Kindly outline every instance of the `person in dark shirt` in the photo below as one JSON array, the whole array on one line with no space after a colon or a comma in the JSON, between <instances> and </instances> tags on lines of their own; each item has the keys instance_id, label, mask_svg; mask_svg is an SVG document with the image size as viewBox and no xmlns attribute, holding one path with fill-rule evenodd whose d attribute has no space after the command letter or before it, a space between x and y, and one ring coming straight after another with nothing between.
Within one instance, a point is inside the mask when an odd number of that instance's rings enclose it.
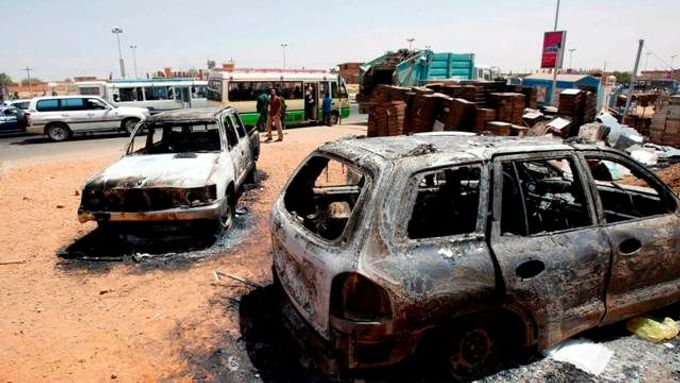
<instances>
[{"instance_id":1,"label":"person in dark shirt","mask_svg":"<svg viewBox=\"0 0 680 383\"><path fill-rule=\"evenodd\" d=\"M281 100L277 94L275 89L272 88L270 91L269 110L267 129L267 141L272 141L272 125L276 126L278 133L278 142L283 141L283 134L281 124L281 120L282 104Z\"/></svg>"},{"instance_id":2,"label":"person in dark shirt","mask_svg":"<svg viewBox=\"0 0 680 383\"><path fill-rule=\"evenodd\" d=\"M267 122L269 99L266 90L262 89L257 99L256 104L256 109L259 114L257 123L257 127L259 131L263 131L265 129Z\"/></svg>"}]
</instances>

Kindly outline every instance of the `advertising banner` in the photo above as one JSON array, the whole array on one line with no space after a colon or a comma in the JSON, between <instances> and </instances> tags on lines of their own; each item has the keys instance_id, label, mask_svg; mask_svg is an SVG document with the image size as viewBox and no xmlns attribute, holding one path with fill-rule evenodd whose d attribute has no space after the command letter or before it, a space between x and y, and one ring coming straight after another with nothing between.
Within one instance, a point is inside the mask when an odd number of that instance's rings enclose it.
<instances>
[{"instance_id":1,"label":"advertising banner","mask_svg":"<svg viewBox=\"0 0 680 383\"><path fill-rule=\"evenodd\" d=\"M541 61L541 68L555 68L559 69L562 68L563 54L563 49L565 45L566 31L554 31L550 32L545 32L544 37Z\"/></svg>"}]
</instances>

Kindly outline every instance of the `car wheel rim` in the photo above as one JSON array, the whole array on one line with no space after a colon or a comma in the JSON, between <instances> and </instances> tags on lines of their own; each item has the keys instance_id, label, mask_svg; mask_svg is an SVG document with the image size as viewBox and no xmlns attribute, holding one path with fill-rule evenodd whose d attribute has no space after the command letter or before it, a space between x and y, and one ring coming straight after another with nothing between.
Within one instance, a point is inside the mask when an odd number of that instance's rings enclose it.
<instances>
[{"instance_id":1,"label":"car wheel rim","mask_svg":"<svg viewBox=\"0 0 680 383\"><path fill-rule=\"evenodd\" d=\"M52 132L51 136L55 139L59 139L58 140L65 138L65 132L63 128L59 127L55 128L52 128L51 132Z\"/></svg>"},{"instance_id":2,"label":"car wheel rim","mask_svg":"<svg viewBox=\"0 0 680 383\"><path fill-rule=\"evenodd\" d=\"M225 211L220 219L220 223L223 229L227 230L228 229L233 225L233 217L232 210L231 206L227 206L226 211Z\"/></svg>"},{"instance_id":3,"label":"car wheel rim","mask_svg":"<svg viewBox=\"0 0 680 383\"><path fill-rule=\"evenodd\" d=\"M128 133L132 133L136 124L136 122L132 121L127 121L126 124L126 129Z\"/></svg>"},{"instance_id":4,"label":"car wheel rim","mask_svg":"<svg viewBox=\"0 0 680 383\"><path fill-rule=\"evenodd\" d=\"M458 346L458 352L450 356L450 366L453 371L471 373L478 370L485 365L490 358L493 352L494 344L492 339L484 329L473 329L465 334L460 340Z\"/></svg>"}]
</instances>

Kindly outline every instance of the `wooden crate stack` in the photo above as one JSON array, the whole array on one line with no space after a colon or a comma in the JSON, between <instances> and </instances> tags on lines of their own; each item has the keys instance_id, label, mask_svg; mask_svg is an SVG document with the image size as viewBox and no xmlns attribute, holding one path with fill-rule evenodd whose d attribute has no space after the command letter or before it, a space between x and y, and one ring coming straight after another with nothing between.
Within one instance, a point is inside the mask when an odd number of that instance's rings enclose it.
<instances>
[{"instance_id":1,"label":"wooden crate stack","mask_svg":"<svg viewBox=\"0 0 680 383\"><path fill-rule=\"evenodd\" d=\"M575 120L578 116L582 115L582 109L583 102L582 100L584 91L583 93L581 90L575 89L566 89L560 93L559 97L558 114L562 116L568 116Z\"/></svg>"},{"instance_id":2,"label":"wooden crate stack","mask_svg":"<svg viewBox=\"0 0 680 383\"><path fill-rule=\"evenodd\" d=\"M492 135L501 136L510 136L512 132L512 126L514 125L508 122L500 121L489 121L486 126L486 130L489 131Z\"/></svg>"},{"instance_id":3,"label":"wooden crate stack","mask_svg":"<svg viewBox=\"0 0 680 383\"><path fill-rule=\"evenodd\" d=\"M680 96L667 97L663 96L656 101L656 109L651 121L650 132L650 140L657 144L680 147Z\"/></svg>"},{"instance_id":4,"label":"wooden crate stack","mask_svg":"<svg viewBox=\"0 0 680 383\"><path fill-rule=\"evenodd\" d=\"M583 111L583 120L581 125L595 121L597 113L597 98L594 92L586 91L583 100L584 104Z\"/></svg>"},{"instance_id":5,"label":"wooden crate stack","mask_svg":"<svg viewBox=\"0 0 680 383\"><path fill-rule=\"evenodd\" d=\"M522 125L522 116L524 112L525 97L522 93L506 92L501 92L497 93L490 93L489 96L488 102L491 107L496 110L496 120L510 122L518 125Z\"/></svg>"}]
</instances>

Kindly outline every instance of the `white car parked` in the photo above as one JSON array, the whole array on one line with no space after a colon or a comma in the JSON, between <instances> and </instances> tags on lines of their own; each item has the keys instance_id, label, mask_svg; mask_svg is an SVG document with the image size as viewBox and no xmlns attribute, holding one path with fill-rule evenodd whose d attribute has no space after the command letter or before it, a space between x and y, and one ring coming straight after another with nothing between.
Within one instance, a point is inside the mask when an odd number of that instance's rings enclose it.
<instances>
[{"instance_id":1,"label":"white car parked","mask_svg":"<svg viewBox=\"0 0 680 383\"><path fill-rule=\"evenodd\" d=\"M108 130L124 130L131 133L138 122L149 115L148 109L139 107L117 107L98 97L90 96L53 96L51 97L39 97L31 100L28 110L31 116L31 123L26 130L29 134L47 135L52 141L62 141L68 139L75 133Z\"/></svg>"}]
</instances>

